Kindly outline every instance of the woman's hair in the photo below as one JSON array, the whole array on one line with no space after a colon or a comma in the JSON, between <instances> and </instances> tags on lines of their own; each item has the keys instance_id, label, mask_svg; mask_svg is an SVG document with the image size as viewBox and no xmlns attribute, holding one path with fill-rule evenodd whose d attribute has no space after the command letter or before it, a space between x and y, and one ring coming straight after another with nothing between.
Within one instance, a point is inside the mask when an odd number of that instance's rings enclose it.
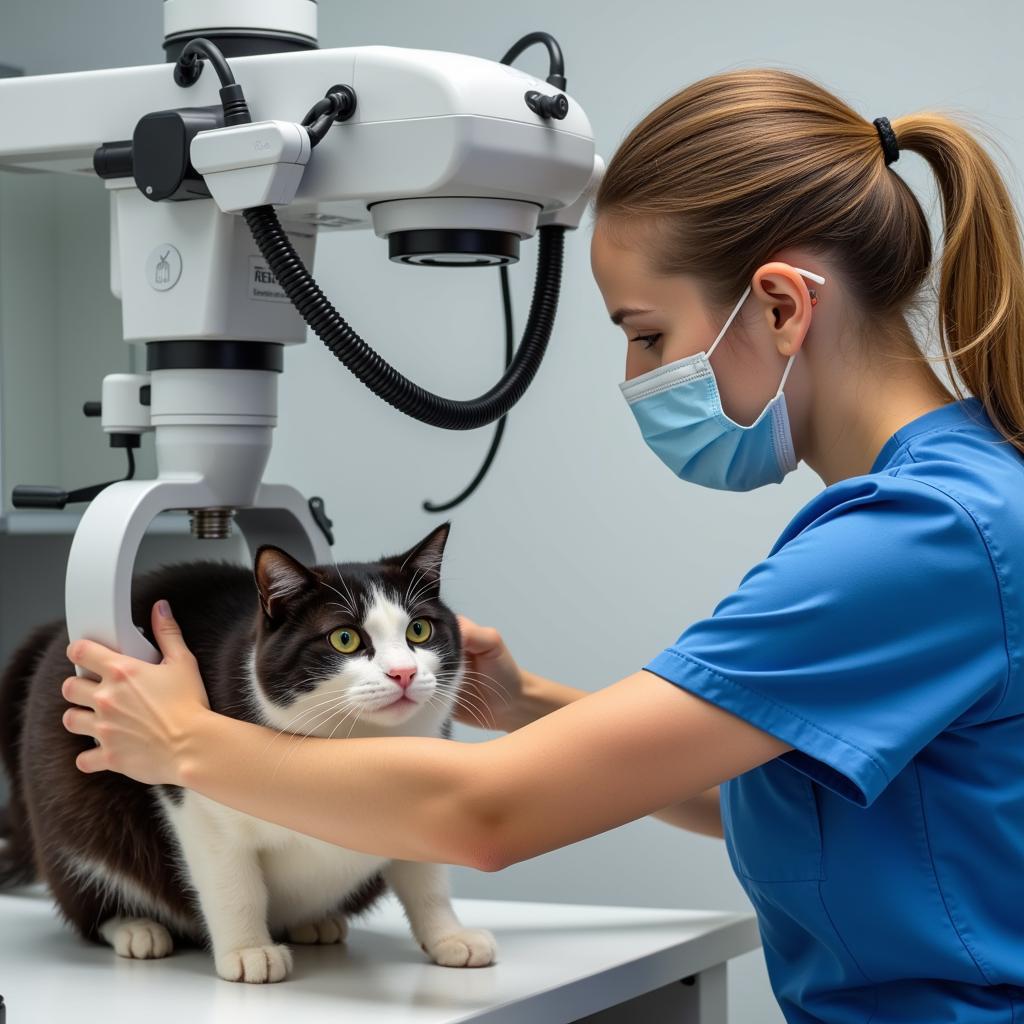
<instances>
[{"instance_id":1,"label":"woman's hair","mask_svg":"<svg viewBox=\"0 0 1024 1024\"><path fill-rule=\"evenodd\" d=\"M848 287L867 322L912 309L932 266L932 240L924 211L903 178L888 165L876 126L812 80L784 70L759 68L732 71L704 78L667 99L633 128L612 158L595 197L595 212L625 224L652 216L659 227L652 263L659 274L691 273L703 281L713 304L731 305L766 258L787 246L804 246L835 257L843 267ZM939 339L954 389L962 396L961 384L979 398L999 432L1024 452L1024 273L1019 222L1000 172L972 132L945 114L925 112L893 119L892 126L901 152L915 151L929 163L936 175L943 210L944 242L938 287Z\"/></svg>"}]
</instances>

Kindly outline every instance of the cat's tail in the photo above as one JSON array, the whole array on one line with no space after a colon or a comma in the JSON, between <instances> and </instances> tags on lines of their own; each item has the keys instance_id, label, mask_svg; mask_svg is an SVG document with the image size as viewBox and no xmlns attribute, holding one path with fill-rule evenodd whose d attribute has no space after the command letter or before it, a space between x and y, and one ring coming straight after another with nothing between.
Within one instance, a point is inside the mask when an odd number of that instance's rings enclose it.
<instances>
[{"instance_id":1,"label":"cat's tail","mask_svg":"<svg viewBox=\"0 0 1024 1024\"><path fill-rule=\"evenodd\" d=\"M62 622L54 622L35 629L16 650L0 680L0 760L7 774L9 789L8 804L0 809L0 891L37 881L34 850L23 792L19 754L24 711L36 663L51 640L64 627Z\"/></svg>"}]
</instances>

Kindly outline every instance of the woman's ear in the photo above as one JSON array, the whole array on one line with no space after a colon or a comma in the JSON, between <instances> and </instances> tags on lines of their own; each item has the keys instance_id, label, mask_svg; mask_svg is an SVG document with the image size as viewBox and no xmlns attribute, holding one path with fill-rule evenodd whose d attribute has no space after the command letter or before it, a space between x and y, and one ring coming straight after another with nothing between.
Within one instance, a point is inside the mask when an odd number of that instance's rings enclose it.
<instances>
[{"instance_id":1,"label":"woman's ear","mask_svg":"<svg viewBox=\"0 0 1024 1024\"><path fill-rule=\"evenodd\" d=\"M808 283L800 273L787 262L770 262L764 264L755 271L752 281L752 293L761 305L768 329L780 354L788 357L798 352L811 325L813 300L808 287Z\"/></svg>"}]
</instances>

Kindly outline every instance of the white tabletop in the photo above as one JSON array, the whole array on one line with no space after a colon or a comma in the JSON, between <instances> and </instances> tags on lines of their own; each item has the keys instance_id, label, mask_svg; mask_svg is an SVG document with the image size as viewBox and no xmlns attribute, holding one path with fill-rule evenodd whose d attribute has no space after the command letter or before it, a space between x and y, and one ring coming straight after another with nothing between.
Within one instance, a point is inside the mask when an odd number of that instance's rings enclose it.
<instances>
[{"instance_id":1,"label":"white tabletop","mask_svg":"<svg viewBox=\"0 0 1024 1024\"><path fill-rule=\"evenodd\" d=\"M82 941L59 921L50 899L39 886L0 896L0 992L6 1000L8 1024L48 1024L72 1020L79 1024L223 1024L230 1021L249 1024L336 1023L452 1024L469 1021L497 1024L564 1024L719 964L760 946L754 915L718 912L455 898L453 905L465 926L490 928L498 943L498 962L483 968L446 968L430 963L414 941L397 900L388 892L367 915L352 920L346 945L317 947L293 945L295 970L285 982L267 985L232 984L216 977L210 957L200 950L182 950L163 960L126 960L106 948Z\"/></svg>"}]
</instances>

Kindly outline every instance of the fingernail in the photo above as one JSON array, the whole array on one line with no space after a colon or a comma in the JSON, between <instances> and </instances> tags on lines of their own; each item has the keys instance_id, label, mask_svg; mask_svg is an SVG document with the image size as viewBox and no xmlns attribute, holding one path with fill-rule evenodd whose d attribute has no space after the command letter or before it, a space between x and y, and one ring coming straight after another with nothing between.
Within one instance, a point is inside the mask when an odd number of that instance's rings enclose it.
<instances>
[{"instance_id":1,"label":"fingernail","mask_svg":"<svg viewBox=\"0 0 1024 1024\"><path fill-rule=\"evenodd\" d=\"M162 599L157 603L158 614L163 617L171 617L171 610L168 602Z\"/></svg>"}]
</instances>

